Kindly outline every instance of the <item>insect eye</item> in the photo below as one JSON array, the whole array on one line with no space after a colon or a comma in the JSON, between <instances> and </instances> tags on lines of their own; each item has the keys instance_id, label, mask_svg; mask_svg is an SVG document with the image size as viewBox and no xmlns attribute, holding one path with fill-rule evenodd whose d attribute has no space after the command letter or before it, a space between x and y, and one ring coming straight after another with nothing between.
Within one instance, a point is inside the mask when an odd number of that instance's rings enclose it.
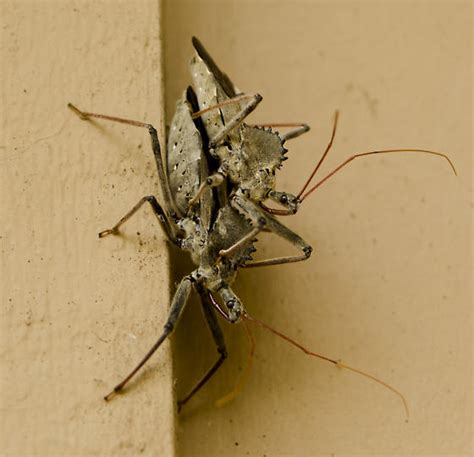
<instances>
[{"instance_id":1,"label":"insect eye","mask_svg":"<svg viewBox=\"0 0 474 457\"><path fill-rule=\"evenodd\" d=\"M286 195L282 195L280 198L280 202L283 204L289 203L288 202L288 197Z\"/></svg>"}]
</instances>

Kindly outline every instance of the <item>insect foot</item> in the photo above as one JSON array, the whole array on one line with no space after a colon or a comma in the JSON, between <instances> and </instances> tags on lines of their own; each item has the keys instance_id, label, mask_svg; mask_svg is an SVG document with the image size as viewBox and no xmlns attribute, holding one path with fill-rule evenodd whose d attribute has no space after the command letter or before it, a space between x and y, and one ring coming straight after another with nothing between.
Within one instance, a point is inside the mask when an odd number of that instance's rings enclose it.
<instances>
[{"instance_id":1,"label":"insect foot","mask_svg":"<svg viewBox=\"0 0 474 457\"><path fill-rule=\"evenodd\" d=\"M106 236L111 234L116 235L120 234L119 233L119 230L115 228L111 228L113 229L108 229L100 232L98 235L99 238L102 238Z\"/></svg>"}]
</instances>

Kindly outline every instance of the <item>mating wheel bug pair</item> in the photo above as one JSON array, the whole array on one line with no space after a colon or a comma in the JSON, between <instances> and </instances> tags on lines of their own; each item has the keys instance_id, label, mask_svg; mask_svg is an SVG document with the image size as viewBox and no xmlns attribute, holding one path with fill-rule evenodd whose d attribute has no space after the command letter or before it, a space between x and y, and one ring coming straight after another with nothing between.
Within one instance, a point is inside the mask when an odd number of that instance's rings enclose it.
<instances>
[{"instance_id":1,"label":"mating wheel bug pair","mask_svg":"<svg viewBox=\"0 0 474 457\"><path fill-rule=\"evenodd\" d=\"M161 205L154 196L143 197L113 228L100 233L99 237L118 233L121 226L146 202L150 203L169 240L180 248L189 252L197 268L181 280L174 295L163 333L138 365L105 399L120 391L146 362L174 329L193 288L198 292L205 317L219 353L218 359L191 391L178 403L181 407L209 380L227 357L224 338L216 317L216 311L229 322L250 321L266 328L308 353L359 373L385 385L403 398L399 392L372 376L307 350L293 340L250 316L231 287L239 267L264 266L304 260L311 254L311 247L300 237L275 219L274 215L294 214L304 199L351 160L365 155L394 152L399 150L372 151L352 156L308 190L310 183L332 145L337 123L337 114L330 142L326 150L307 182L297 196L275 190L275 174L285 158L284 142L309 130L305 124L298 124L284 136L267 128L247 126L243 121L261 100L261 96L241 94L229 79L217 66L199 41L192 39L197 52L191 63L192 87L188 88L178 102L168 136L166 156L163 157L155 127L146 123L81 111L70 104L69 107L84 119L95 118L119 122L148 129L156 162L163 200ZM300 256L280 257L251 262L256 236L262 231L272 231L304 251ZM268 198L283 205L284 209L269 208L263 203ZM418 151L448 157L438 152L412 149L404 151ZM219 296L225 306L221 305L215 296Z\"/></svg>"}]
</instances>

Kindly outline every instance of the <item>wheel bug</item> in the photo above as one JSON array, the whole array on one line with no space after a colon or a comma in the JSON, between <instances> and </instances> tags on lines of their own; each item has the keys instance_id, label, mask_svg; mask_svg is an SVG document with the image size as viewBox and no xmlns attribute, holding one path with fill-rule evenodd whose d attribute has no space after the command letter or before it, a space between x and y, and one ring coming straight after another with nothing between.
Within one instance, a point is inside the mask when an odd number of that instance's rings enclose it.
<instances>
[{"instance_id":1,"label":"wheel bug","mask_svg":"<svg viewBox=\"0 0 474 457\"><path fill-rule=\"evenodd\" d=\"M311 248L303 239L272 217L272 210L261 206L263 197L268 196L270 191L262 184L257 191L266 191L254 201L246 195L239 186L246 181L230 180L226 174L214 179L222 168L220 163L215 164L210 149L216 149L226 136L244 131L240 125L247 114L234 116L232 128L227 124L222 138L209 136L208 125L202 115L233 104L235 100L220 102L203 110L198 103L198 96L189 87L182 99L178 102L167 143L167 155L163 160L156 130L151 124L115 117L81 111L72 105L67 105L83 119L97 118L147 128L150 135L164 202L162 207L154 196L143 197L113 228L100 232L99 237L119 234L119 229L144 203L148 202L158 218L169 240L182 249L189 251L198 268L181 280L173 298L169 315L162 334L142 360L134 369L105 399L120 391L140 369L174 329L193 287L199 295L205 317L217 347L219 358L185 398L178 402L180 408L206 383L222 364L227 356L223 335L215 315L215 310L230 322L250 321L266 328L311 355L316 356L375 380L393 391L405 401L400 393L382 381L366 373L308 350L293 340L249 315L230 286L235 279L238 268L246 266L264 266L304 260L310 256ZM304 255L263 260L249 263L257 234L262 231L270 231L278 234L303 250ZM261 146L266 153L265 144L254 139L241 144L241 153L256 154ZM354 156L346 161L303 195L301 201L351 160L359 156L392 151L375 151ZM330 148L335 132L336 122L331 141L321 160L300 194L304 192ZM288 135L285 139L293 138L305 129L301 128ZM218 295L225 304L225 310L212 294ZM233 155L234 149L226 146L228 154ZM433 154L448 158L440 153L424 151ZM219 192L212 192L212 187L219 187ZM220 155L214 153L214 158L223 159ZM279 136L280 147L284 140ZM263 132L271 132L267 130L254 129ZM239 157L235 165L240 166Z\"/></svg>"},{"instance_id":2,"label":"wheel bug","mask_svg":"<svg viewBox=\"0 0 474 457\"><path fill-rule=\"evenodd\" d=\"M241 93L231 80L218 66L200 41L194 36L192 42L196 52L190 63L191 74L199 105L200 111L193 114L202 118L209 139L210 152L220 160L220 167L216 176L220 174L229 178L239 189L240 194L259 204L267 213L278 215L290 215L296 213L301 203L313 192L328 179L354 159L370 155L409 152L416 152L440 156L448 161L455 174L456 170L448 157L444 154L431 150L407 148L370 151L352 155L308 190L312 180L324 161L334 141L339 116L336 110L332 133L326 149L309 177L297 195L275 190L275 172L286 158L285 142L309 131L309 125L302 123L271 124L266 126L250 126L244 123L245 119L263 99L259 94L251 95ZM285 134L264 128L269 126L278 127L294 127ZM286 209L270 208L263 202L269 199L281 205ZM222 180L214 178L202 184L201 189L207 186L219 185Z\"/></svg>"},{"instance_id":3,"label":"wheel bug","mask_svg":"<svg viewBox=\"0 0 474 457\"><path fill-rule=\"evenodd\" d=\"M210 154L218 159L220 165L216 174L202 186L219 185L225 177L238 187L240 195L255 202L260 203L269 198L285 206L290 215L297 211L297 198L286 192L275 191L275 171L280 168L286 157L287 149L283 146L287 140L297 137L310 130L307 124L283 124L288 127L296 127L283 136L269 128L246 125L243 121L258 105L263 100L259 94L250 95L241 93L235 86L226 74L222 72L199 40L194 36L192 42L195 49L195 54L190 63L190 68L193 86L197 96L200 111L193 115L202 119L208 140Z\"/></svg>"},{"instance_id":4,"label":"wheel bug","mask_svg":"<svg viewBox=\"0 0 474 457\"><path fill-rule=\"evenodd\" d=\"M270 215L261 215L257 205L234 194L231 199L236 208L227 203L221 204L210 191L200 194L200 208L186 207L190 197L207 175L207 165L196 123L192 119L192 89L188 89L185 96L177 105L177 109L172 122L167 145L167 162L165 167L156 130L152 125L116 117L81 111L72 104L67 105L83 119L95 118L123 123L148 129L157 166L164 203L162 207L154 196L143 197L113 228L100 232L99 237L118 233L121 226L146 202L150 204L170 241L190 253L198 268L182 279L177 288L163 333L136 368L104 398L110 399L112 394L121 390L156 350L173 330L194 286L200 298L205 316L220 355L217 361L196 386L178 405L184 405L207 381L219 367L227 356L223 336L213 310L218 309L228 322L236 322L244 316L244 309L239 299L230 287L235 278L238 268L251 260L251 254L255 251L254 244L257 231L270 229L304 246L305 242ZM223 310L214 298L213 293L220 296L228 311ZM189 174L180 170L186 164Z\"/></svg>"}]
</instances>

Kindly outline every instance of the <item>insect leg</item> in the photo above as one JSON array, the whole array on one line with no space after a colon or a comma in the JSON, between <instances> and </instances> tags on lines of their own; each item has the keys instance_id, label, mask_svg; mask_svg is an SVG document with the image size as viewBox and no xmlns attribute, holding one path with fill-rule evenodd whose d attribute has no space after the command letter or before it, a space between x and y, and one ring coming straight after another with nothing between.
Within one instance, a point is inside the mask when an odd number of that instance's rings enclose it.
<instances>
[{"instance_id":1,"label":"insect leg","mask_svg":"<svg viewBox=\"0 0 474 457\"><path fill-rule=\"evenodd\" d=\"M224 181L225 177L222 173L218 172L209 176L202 182L193 198L188 202L189 208L196 204L200 199L203 193L206 189L220 186Z\"/></svg>"},{"instance_id":2,"label":"insect leg","mask_svg":"<svg viewBox=\"0 0 474 457\"><path fill-rule=\"evenodd\" d=\"M209 148L212 149L216 147L229 133L231 131L244 121L244 120L257 106L262 100L262 96L258 94L255 94L247 105L245 105L243 109L227 122L219 132L215 134L215 136L209 140Z\"/></svg>"},{"instance_id":3,"label":"insect leg","mask_svg":"<svg viewBox=\"0 0 474 457\"><path fill-rule=\"evenodd\" d=\"M200 284L196 289L199 295L202 307L206 320L219 354L219 358L202 378L188 394L183 399L178 401L178 411L202 388L217 371L227 357L227 351L223 334L214 312L208 295Z\"/></svg>"},{"instance_id":4,"label":"insect leg","mask_svg":"<svg viewBox=\"0 0 474 457\"><path fill-rule=\"evenodd\" d=\"M171 193L161 152L161 148L156 129L150 124L138 121L111 116L88 112L84 112L80 110L72 104L68 102L68 107L82 119L87 120L91 118L102 119L134 126L146 128L150 135L159 177L162 193L166 205L170 212L181 215L177 208Z\"/></svg>"},{"instance_id":5,"label":"insect leg","mask_svg":"<svg viewBox=\"0 0 474 457\"><path fill-rule=\"evenodd\" d=\"M275 128L282 127L295 127L295 128L283 134L280 134L280 137L283 143L288 140L296 138L302 135L310 130L309 124L301 123L270 123L268 124L249 124L249 126L254 127L271 127Z\"/></svg>"},{"instance_id":6,"label":"insect leg","mask_svg":"<svg viewBox=\"0 0 474 457\"><path fill-rule=\"evenodd\" d=\"M223 107L239 103L244 100L258 98L263 99L259 94L242 94L236 96L214 104L208 107L192 113L192 118L195 119L201 117L202 115L211 111L219 109ZM258 104L261 100L256 103Z\"/></svg>"},{"instance_id":7,"label":"insect leg","mask_svg":"<svg viewBox=\"0 0 474 457\"><path fill-rule=\"evenodd\" d=\"M184 307L190 295L192 280L190 276L186 276L181 281L174 295L166 323L165 323L163 332L155 343L140 362L130 373L127 377L122 380L119 384L114 387L113 391L103 398L107 401L115 394L121 391L125 386L156 351L167 337L174 329L178 321Z\"/></svg>"},{"instance_id":8,"label":"insect leg","mask_svg":"<svg viewBox=\"0 0 474 457\"><path fill-rule=\"evenodd\" d=\"M144 203L148 202L152 208L169 240L178 245L178 240L176 236L176 228L168 219L163 209L154 196L146 196L141 198L137 204L126 214L110 229L105 230L99 233L99 238L101 238L111 234L116 235L119 233L119 228L139 210Z\"/></svg>"},{"instance_id":9,"label":"insect leg","mask_svg":"<svg viewBox=\"0 0 474 457\"><path fill-rule=\"evenodd\" d=\"M249 241L255 238L264 228L264 224L261 224L257 227L256 227L249 232L228 248L219 250L219 256L223 257L231 255L233 253L244 244Z\"/></svg>"},{"instance_id":10,"label":"insect leg","mask_svg":"<svg viewBox=\"0 0 474 457\"><path fill-rule=\"evenodd\" d=\"M250 267L265 266L302 261L310 257L313 248L298 235L271 216L263 209L245 197L236 195L231 199L231 204L238 212L242 214L250 220L252 225L262 227L261 229L268 232L272 232L286 240L303 251L303 254L296 256L288 256L262 260L249 263L243 266Z\"/></svg>"},{"instance_id":11,"label":"insect leg","mask_svg":"<svg viewBox=\"0 0 474 457\"><path fill-rule=\"evenodd\" d=\"M286 133L281 135L281 138L283 143L289 140L296 138L309 131L310 127L306 124L302 124L302 125L296 128L291 130Z\"/></svg>"}]
</instances>

